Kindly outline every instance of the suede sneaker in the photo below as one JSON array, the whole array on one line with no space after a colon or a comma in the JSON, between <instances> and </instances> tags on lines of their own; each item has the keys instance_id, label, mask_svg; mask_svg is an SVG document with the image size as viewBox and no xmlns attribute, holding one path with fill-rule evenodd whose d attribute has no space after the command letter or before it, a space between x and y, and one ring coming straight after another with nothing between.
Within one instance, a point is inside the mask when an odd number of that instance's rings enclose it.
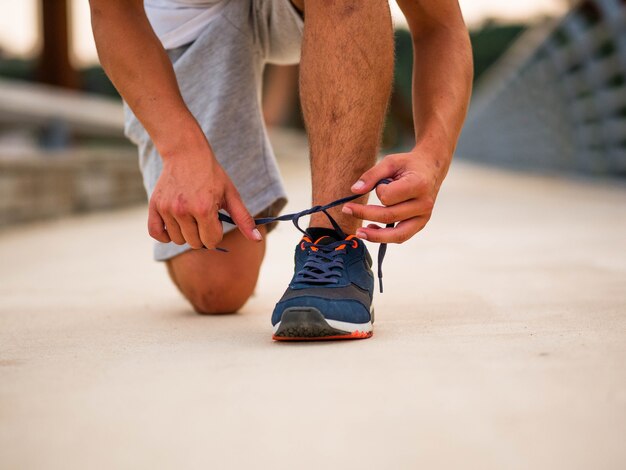
<instances>
[{"instance_id":1,"label":"suede sneaker","mask_svg":"<svg viewBox=\"0 0 626 470\"><path fill-rule=\"evenodd\" d=\"M319 228L309 228L295 249L295 267L293 277L286 291L275 307L272 316L273 340L310 340L359 339L371 337L373 332L372 325L374 320L372 305L374 282L371 266L372 260L364 243L353 235L346 236L334 230Z\"/></svg>"}]
</instances>

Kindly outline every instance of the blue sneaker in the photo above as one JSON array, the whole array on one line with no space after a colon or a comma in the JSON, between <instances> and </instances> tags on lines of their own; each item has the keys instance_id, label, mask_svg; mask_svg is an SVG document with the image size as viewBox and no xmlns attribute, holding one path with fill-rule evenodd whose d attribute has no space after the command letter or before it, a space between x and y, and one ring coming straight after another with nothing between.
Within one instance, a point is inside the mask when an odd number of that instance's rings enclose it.
<instances>
[{"instance_id":1,"label":"blue sneaker","mask_svg":"<svg viewBox=\"0 0 626 470\"><path fill-rule=\"evenodd\" d=\"M363 242L353 235L346 236L334 230L318 228L311 228L296 247L294 275L284 295L276 305L272 316L273 340L308 340L359 339L372 337L373 310L372 305L374 278L371 268L372 260Z\"/></svg>"}]
</instances>

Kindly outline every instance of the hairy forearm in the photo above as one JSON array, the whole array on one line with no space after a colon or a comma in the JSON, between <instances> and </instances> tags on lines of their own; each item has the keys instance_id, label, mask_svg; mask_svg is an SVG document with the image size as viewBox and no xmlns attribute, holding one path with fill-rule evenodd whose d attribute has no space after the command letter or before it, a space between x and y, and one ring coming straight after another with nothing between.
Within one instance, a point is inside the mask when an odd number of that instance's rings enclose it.
<instances>
[{"instance_id":1,"label":"hairy forearm","mask_svg":"<svg viewBox=\"0 0 626 470\"><path fill-rule=\"evenodd\" d=\"M141 1L90 0L93 31L100 60L105 71L119 92L148 132L161 154L166 157L191 142L202 143L203 137L198 125L186 106L180 93L173 68L166 53L151 27L145 14Z\"/></svg>"},{"instance_id":2,"label":"hairy forearm","mask_svg":"<svg viewBox=\"0 0 626 470\"><path fill-rule=\"evenodd\" d=\"M447 156L437 152L436 158L448 158L447 162L438 162L446 165L452 157L467 111L472 87L472 57L468 34L465 27L437 28L420 35L414 35L413 103L416 145L427 148L446 148Z\"/></svg>"}]
</instances>

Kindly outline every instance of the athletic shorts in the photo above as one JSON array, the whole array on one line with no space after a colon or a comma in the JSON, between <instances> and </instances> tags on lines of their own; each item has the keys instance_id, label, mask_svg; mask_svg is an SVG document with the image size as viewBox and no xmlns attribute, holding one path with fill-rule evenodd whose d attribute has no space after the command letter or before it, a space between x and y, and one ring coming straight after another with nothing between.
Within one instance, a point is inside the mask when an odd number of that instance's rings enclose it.
<instances>
[{"instance_id":1,"label":"athletic shorts","mask_svg":"<svg viewBox=\"0 0 626 470\"><path fill-rule=\"evenodd\" d=\"M299 62L303 24L302 17L289 0L229 0L196 40L189 44L167 51L172 62L183 98L205 133L219 162L236 186L249 212L253 215L273 216L278 214L287 202L285 191L263 121L261 102L262 75L265 63L291 64ZM138 147L140 166L146 191L150 198L162 170L162 160L145 129L125 104L125 134ZM155 242L154 258L162 262L190 249L188 245ZM236 227L224 224L225 233Z\"/></svg>"}]
</instances>

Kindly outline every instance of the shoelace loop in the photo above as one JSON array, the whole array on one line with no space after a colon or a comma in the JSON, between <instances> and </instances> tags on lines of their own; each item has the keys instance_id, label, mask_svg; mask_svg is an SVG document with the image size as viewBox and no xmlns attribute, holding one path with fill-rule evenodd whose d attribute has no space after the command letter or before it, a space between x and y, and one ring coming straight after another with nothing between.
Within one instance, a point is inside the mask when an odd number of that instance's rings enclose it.
<instances>
[{"instance_id":1,"label":"shoelace loop","mask_svg":"<svg viewBox=\"0 0 626 470\"><path fill-rule=\"evenodd\" d=\"M298 230L305 235L308 235L306 231L299 226L299 218L316 213L322 212L326 215L334 229L345 239L346 235L338 224L327 211L327 210L354 200L363 195L351 195L346 197L335 200L325 205L320 205L309 208L299 212L273 217L269 217L254 219L256 225L263 225L275 222L287 221L291 221ZM387 248L387 243L381 243L379 247L377 260L378 262L378 275L380 292L383 293L382 272L382 266ZM322 281L322 277L336 278L328 270L335 271L327 265L325 269L321 269L322 265L314 267L318 270L318 275L311 275L311 280L319 276L318 283L325 282L329 280ZM219 212L218 217L220 221L236 225L231 217L223 213ZM372 190L381 184L388 184L392 181L389 179L383 179L378 181ZM328 262L333 263L337 260L344 261L337 255L332 255L333 260ZM395 223L390 223L385 226L390 229L395 226ZM319 259L310 261L317 263L323 262ZM346 240L339 240L338 245ZM340 267L336 263L333 267ZM228 251L226 250L217 248L221 251ZM324 245L330 247L332 244ZM336 270L335 275L339 275Z\"/></svg>"}]
</instances>

